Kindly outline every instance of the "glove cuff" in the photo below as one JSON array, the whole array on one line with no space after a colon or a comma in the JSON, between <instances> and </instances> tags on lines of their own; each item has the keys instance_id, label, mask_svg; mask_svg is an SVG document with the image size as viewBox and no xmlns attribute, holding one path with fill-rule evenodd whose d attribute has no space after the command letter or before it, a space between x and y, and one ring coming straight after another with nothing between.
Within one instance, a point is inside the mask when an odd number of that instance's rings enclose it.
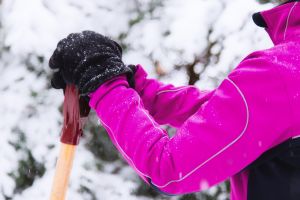
<instances>
[{"instance_id":1,"label":"glove cuff","mask_svg":"<svg viewBox=\"0 0 300 200\"><path fill-rule=\"evenodd\" d=\"M134 85L132 76L133 78L133 73L131 69L129 67L125 66L123 68L122 66L118 72L115 71L115 70L111 73L109 73L104 77L100 75L90 79L89 80L88 82L84 82L84 85L79 85L80 96L86 96L98 89L102 84L121 75L125 74L129 83L130 81L130 86Z\"/></svg>"}]
</instances>

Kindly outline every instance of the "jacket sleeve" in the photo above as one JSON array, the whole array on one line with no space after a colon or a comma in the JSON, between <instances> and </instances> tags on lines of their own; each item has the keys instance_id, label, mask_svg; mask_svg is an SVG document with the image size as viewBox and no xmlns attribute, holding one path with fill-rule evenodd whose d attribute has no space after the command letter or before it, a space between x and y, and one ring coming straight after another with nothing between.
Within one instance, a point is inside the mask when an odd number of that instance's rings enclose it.
<instances>
[{"instance_id":1,"label":"jacket sleeve","mask_svg":"<svg viewBox=\"0 0 300 200\"><path fill-rule=\"evenodd\" d=\"M183 123L188 118L196 112L201 106L205 102L209 99L213 92L214 91L201 91L197 88L193 86L188 86L176 87L171 84L165 84L155 79L151 79L147 77L148 75L141 65L136 65L135 82L135 89L139 95L144 105L145 109L149 111L150 115L154 118L157 123L162 124L169 124L174 127L180 127Z\"/></svg>"},{"instance_id":2,"label":"jacket sleeve","mask_svg":"<svg viewBox=\"0 0 300 200\"><path fill-rule=\"evenodd\" d=\"M289 137L288 132L290 124L290 110L285 89L280 77L275 68L269 70L267 60L256 58L250 58L245 61L222 82L208 101L203 104L195 113L187 119L172 138L167 135L166 131L162 129L145 108L142 101L137 92L129 87L125 77L118 77L102 85L91 97L90 105L97 113L102 124L106 129L114 144L128 162L144 180L163 192L171 194L180 194L200 191L223 181L240 171L256 159L264 152Z\"/></svg>"}]
</instances>

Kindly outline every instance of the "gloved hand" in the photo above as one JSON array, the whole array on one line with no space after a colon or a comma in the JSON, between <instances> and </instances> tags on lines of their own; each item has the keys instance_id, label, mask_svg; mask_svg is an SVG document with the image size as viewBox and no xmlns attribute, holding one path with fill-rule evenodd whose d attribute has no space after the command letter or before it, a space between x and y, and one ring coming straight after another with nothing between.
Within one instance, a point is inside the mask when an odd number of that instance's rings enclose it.
<instances>
[{"instance_id":1,"label":"gloved hand","mask_svg":"<svg viewBox=\"0 0 300 200\"><path fill-rule=\"evenodd\" d=\"M54 75L51 81L52 86L57 89L64 89L67 84L75 84L78 88L81 96L85 96L96 90L101 84L110 79L122 74L126 74L129 80L129 84L133 87L133 72L131 68L127 66L125 66L121 59L122 55L122 50L119 44L105 36L91 31L84 31L81 33L73 33L58 43L57 47L49 61L50 68L58 70Z\"/></svg>"}]
</instances>

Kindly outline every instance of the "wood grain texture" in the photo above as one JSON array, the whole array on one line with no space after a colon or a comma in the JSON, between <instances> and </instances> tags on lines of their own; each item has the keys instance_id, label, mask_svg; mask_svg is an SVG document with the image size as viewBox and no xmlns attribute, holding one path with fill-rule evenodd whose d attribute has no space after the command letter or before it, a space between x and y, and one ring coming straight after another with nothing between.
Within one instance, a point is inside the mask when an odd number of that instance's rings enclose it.
<instances>
[{"instance_id":1,"label":"wood grain texture","mask_svg":"<svg viewBox=\"0 0 300 200\"><path fill-rule=\"evenodd\" d=\"M61 147L59 156L57 162L56 166L56 170L52 187L51 195L50 200L63 200L65 199L68 185L70 173L71 171L75 153L76 147L75 145L72 145L61 143Z\"/></svg>"}]
</instances>

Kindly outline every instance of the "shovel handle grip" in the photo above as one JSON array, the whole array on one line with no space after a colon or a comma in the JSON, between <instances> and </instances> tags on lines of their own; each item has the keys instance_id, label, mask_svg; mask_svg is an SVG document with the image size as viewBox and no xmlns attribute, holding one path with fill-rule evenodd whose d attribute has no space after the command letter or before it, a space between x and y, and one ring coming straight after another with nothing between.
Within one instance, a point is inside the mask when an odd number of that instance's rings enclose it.
<instances>
[{"instance_id":1,"label":"shovel handle grip","mask_svg":"<svg viewBox=\"0 0 300 200\"><path fill-rule=\"evenodd\" d=\"M77 88L73 85L67 85L66 89L65 90L65 95L63 107L63 113L64 119L61 137L61 142L66 144L77 145L79 142L80 137L82 134L82 124L80 118L80 113L79 96Z\"/></svg>"},{"instance_id":2,"label":"shovel handle grip","mask_svg":"<svg viewBox=\"0 0 300 200\"><path fill-rule=\"evenodd\" d=\"M63 113L64 119L62 131L61 136L61 144L59 156L57 161L55 174L51 193L50 200L64 200L66 196L68 185L76 148L76 146L79 142L80 136L82 135L82 131L83 123L82 118L80 118L80 107L79 96L78 91L74 85L67 85L65 91L65 95L63 107ZM85 113L87 116L88 112Z\"/></svg>"}]
</instances>

